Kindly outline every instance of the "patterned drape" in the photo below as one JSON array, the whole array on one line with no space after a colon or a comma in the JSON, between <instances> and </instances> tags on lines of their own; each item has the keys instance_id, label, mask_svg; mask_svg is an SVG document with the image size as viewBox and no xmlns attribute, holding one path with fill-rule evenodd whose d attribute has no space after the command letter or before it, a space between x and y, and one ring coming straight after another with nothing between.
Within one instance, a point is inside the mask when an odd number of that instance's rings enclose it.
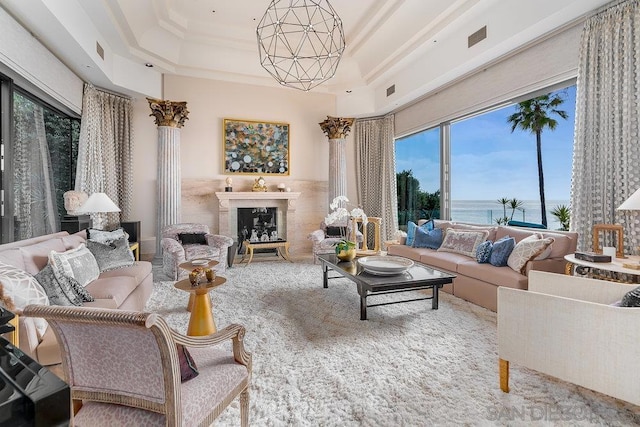
<instances>
[{"instance_id":1,"label":"patterned drape","mask_svg":"<svg viewBox=\"0 0 640 427\"><path fill-rule=\"evenodd\" d=\"M121 220L130 219L132 202L132 156L133 144L131 132L131 124L132 104L130 99L99 90L89 84L85 84L83 99L83 107L79 143L75 191L85 191L89 195L95 192L105 192L116 204L121 210L121 214L115 213L107 215L107 227L116 224Z\"/></svg>"},{"instance_id":2,"label":"patterned drape","mask_svg":"<svg viewBox=\"0 0 640 427\"><path fill-rule=\"evenodd\" d=\"M640 98L640 14L639 1L635 0L618 4L588 19L584 26L581 43L577 86L576 117L571 200L571 229L579 233L578 249L591 250L593 224L622 224L625 231L625 253L634 253L639 243L640 233L639 217L637 212L615 210L640 186L640 146L639 142L640 112L638 106Z\"/></svg>"},{"instance_id":3,"label":"patterned drape","mask_svg":"<svg viewBox=\"0 0 640 427\"><path fill-rule=\"evenodd\" d=\"M382 239L392 239L397 229L397 203L394 134L394 115L389 115L382 118L372 119L358 119L355 124L355 135L356 161L357 165L356 174L358 188L359 202L367 215L382 218L381 233Z\"/></svg>"}]
</instances>

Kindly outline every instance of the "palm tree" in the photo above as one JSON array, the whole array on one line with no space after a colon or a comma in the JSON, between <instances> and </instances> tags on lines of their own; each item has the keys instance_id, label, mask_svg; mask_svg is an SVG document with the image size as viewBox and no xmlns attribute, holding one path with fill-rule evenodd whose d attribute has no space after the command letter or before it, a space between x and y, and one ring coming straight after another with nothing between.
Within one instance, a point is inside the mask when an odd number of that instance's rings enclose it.
<instances>
[{"instance_id":1,"label":"palm tree","mask_svg":"<svg viewBox=\"0 0 640 427\"><path fill-rule=\"evenodd\" d=\"M558 123L551 115L556 115L564 119L568 119L568 115L565 111L557 109L565 100L558 94L548 94L518 103L516 106L516 112L508 117L507 121L512 125L511 132L514 132L516 128L536 134L536 141L538 168L539 184L539 189L541 205L541 222L546 228L547 224L542 160L541 139L542 132L546 127L550 130L554 130Z\"/></svg>"}]
</instances>

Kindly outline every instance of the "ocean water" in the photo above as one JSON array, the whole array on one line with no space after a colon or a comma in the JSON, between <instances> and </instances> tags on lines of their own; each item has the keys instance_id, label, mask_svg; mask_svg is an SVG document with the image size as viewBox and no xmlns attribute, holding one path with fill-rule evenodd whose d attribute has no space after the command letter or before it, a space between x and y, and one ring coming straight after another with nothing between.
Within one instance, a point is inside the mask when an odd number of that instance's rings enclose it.
<instances>
[{"instance_id":1,"label":"ocean water","mask_svg":"<svg viewBox=\"0 0 640 427\"><path fill-rule=\"evenodd\" d=\"M451 214L453 221L474 223L481 224L496 224L496 219L504 216L503 206L495 200L451 200L452 207ZM523 202L522 210L516 210L513 216L513 220L537 223L541 223L541 213L540 202L535 200L528 200ZM550 213L554 208L560 205L569 206L569 200L546 200L548 229L552 230L561 228L561 223ZM507 206L507 216L511 216L511 209Z\"/></svg>"}]
</instances>

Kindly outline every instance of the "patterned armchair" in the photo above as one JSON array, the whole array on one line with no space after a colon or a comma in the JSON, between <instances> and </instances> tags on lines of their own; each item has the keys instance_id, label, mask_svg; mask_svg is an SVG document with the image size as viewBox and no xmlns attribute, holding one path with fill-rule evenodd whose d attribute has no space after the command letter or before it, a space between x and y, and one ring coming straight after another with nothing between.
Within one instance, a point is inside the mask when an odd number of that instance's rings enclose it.
<instances>
[{"instance_id":1,"label":"patterned armchair","mask_svg":"<svg viewBox=\"0 0 640 427\"><path fill-rule=\"evenodd\" d=\"M311 240L313 245L312 247L314 263L317 263L317 257L322 254L333 253L335 252L335 245L344 238L341 234L346 234L346 236L350 238L352 225L350 220L346 220L339 223L332 224L331 226L327 226L324 221L321 224L321 228L310 233L307 237L307 239ZM363 237L361 231L356 231L356 240L358 244L362 243Z\"/></svg>"},{"instance_id":2,"label":"patterned armchair","mask_svg":"<svg viewBox=\"0 0 640 427\"><path fill-rule=\"evenodd\" d=\"M203 224L189 223L182 223L166 226L162 231L162 238L161 242L163 262L163 272L174 280L185 278L188 276L188 272L179 268L179 264L195 259L202 258L213 259L219 262L214 268L218 273L224 273L227 265L228 248L233 244L233 240L226 236L210 234L209 227ZM181 244L180 234L204 234L204 239L206 244L190 243Z\"/></svg>"},{"instance_id":3,"label":"patterned armchair","mask_svg":"<svg viewBox=\"0 0 640 427\"><path fill-rule=\"evenodd\" d=\"M231 325L212 335L200 337L188 337L173 331L160 316L150 313L82 307L29 305L24 310L25 315L47 319L57 336L62 348L62 360L65 379L70 386L74 412L74 426L137 426L148 425L185 426L208 425L239 395L241 426L248 426L249 388L251 373L251 355L244 350L243 341L245 330L241 325ZM198 375L182 383L177 343L187 348L199 371ZM232 340L232 352L225 346L213 347Z\"/></svg>"}]
</instances>

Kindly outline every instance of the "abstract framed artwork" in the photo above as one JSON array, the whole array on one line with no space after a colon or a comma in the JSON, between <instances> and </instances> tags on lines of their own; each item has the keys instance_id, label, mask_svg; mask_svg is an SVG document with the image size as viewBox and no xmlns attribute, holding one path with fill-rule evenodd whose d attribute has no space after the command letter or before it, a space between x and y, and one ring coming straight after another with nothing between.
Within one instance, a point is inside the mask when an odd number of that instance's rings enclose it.
<instances>
[{"instance_id":1,"label":"abstract framed artwork","mask_svg":"<svg viewBox=\"0 0 640 427\"><path fill-rule=\"evenodd\" d=\"M233 119L223 119L223 174L271 175L290 175L290 127L288 123L269 122Z\"/></svg>"}]
</instances>

